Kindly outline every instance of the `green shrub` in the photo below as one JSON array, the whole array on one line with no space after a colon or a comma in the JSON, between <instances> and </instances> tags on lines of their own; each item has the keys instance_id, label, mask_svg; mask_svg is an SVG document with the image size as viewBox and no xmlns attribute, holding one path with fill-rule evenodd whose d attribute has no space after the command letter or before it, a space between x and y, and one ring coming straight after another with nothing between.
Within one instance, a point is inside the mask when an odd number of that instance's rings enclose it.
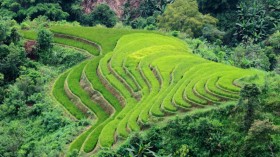
<instances>
[{"instance_id":1,"label":"green shrub","mask_svg":"<svg viewBox=\"0 0 280 157\"><path fill-rule=\"evenodd\" d=\"M22 30L29 30L30 28L30 27L26 22L22 22L20 25Z\"/></svg>"},{"instance_id":2,"label":"green shrub","mask_svg":"<svg viewBox=\"0 0 280 157\"><path fill-rule=\"evenodd\" d=\"M112 11L108 5L104 4L100 4L95 7L90 15L91 20L92 18L93 25L101 24L106 26L107 27L112 27L116 24L117 20L116 14Z\"/></svg>"},{"instance_id":3,"label":"green shrub","mask_svg":"<svg viewBox=\"0 0 280 157\"><path fill-rule=\"evenodd\" d=\"M267 41L267 44L273 48L275 54L280 55L280 31L277 31L269 37Z\"/></svg>"}]
</instances>

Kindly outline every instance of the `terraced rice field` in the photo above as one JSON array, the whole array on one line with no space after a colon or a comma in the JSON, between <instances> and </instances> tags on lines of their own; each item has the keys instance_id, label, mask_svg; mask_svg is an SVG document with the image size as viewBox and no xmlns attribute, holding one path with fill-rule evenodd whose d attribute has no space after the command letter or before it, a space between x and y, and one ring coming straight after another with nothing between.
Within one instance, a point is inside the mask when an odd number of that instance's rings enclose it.
<instances>
[{"instance_id":1,"label":"terraced rice field","mask_svg":"<svg viewBox=\"0 0 280 157\"><path fill-rule=\"evenodd\" d=\"M117 29L94 28L86 27L65 27L58 26L50 28L55 34L55 42L66 45L83 49L93 56L92 57L63 73L56 81L53 87L53 95L62 106L72 115L77 119L88 118L92 120L92 124L73 141L69 146L69 151L79 150L81 156L90 156L97 152L100 147L112 147L119 141L128 137L131 132L140 130L147 125L151 124L151 120L154 122L161 117L176 115L180 112L186 112L203 108L218 106L221 102L228 101L236 101L239 97L239 92L243 84L242 78L255 76L259 76L257 81L261 81L264 74L256 70L246 70L206 60L192 54L191 51L185 43L179 39L149 32L139 31L132 31ZM24 32L26 38L35 39L34 32Z\"/></svg>"}]
</instances>

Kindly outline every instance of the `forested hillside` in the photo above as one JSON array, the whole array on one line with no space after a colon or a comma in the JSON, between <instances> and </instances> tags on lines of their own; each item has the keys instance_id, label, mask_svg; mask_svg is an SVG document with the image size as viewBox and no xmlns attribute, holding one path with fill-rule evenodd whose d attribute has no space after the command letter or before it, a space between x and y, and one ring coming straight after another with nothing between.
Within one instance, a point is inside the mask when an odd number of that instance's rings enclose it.
<instances>
[{"instance_id":1,"label":"forested hillside","mask_svg":"<svg viewBox=\"0 0 280 157\"><path fill-rule=\"evenodd\" d=\"M280 11L280 0L239 0L235 1L197 0L116 0L112 1L102 0L43 0L0 0L0 152L1 156L48 156L87 157L92 156L109 157L122 156L143 157L173 156L178 157L197 156L280 157Z\"/></svg>"}]
</instances>

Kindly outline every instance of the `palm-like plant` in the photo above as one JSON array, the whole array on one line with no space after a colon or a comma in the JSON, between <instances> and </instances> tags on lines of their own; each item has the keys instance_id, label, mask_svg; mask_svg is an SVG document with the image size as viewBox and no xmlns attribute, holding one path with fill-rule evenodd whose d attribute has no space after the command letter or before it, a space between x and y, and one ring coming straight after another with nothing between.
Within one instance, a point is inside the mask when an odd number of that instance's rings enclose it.
<instances>
[{"instance_id":1,"label":"palm-like plant","mask_svg":"<svg viewBox=\"0 0 280 157\"><path fill-rule=\"evenodd\" d=\"M276 17L279 15L272 15L273 10L277 10L278 6L274 7L263 2L259 0L253 0L253 4L252 2L250 3L246 1L239 4L237 8L238 8L237 15L238 13L238 21L236 24L236 32L235 34L238 40L244 42L244 43L253 42L258 42L264 39L271 33L272 33L271 30L275 30L271 27L275 27L279 23L279 19L274 17ZM272 4L272 1L267 3ZM266 1L271 1L269 0L263 0Z\"/></svg>"},{"instance_id":2,"label":"palm-like plant","mask_svg":"<svg viewBox=\"0 0 280 157\"><path fill-rule=\"evenodd\" d=\"M146 144L139 143L141 144L137 144L137 147L131 146L130 148L126 148L127 152L128 150L129 152L130 157L158 157L155 152L154 152L151 150L152 146L151 148L150 143Z\"/></svg>"}]
</instances>

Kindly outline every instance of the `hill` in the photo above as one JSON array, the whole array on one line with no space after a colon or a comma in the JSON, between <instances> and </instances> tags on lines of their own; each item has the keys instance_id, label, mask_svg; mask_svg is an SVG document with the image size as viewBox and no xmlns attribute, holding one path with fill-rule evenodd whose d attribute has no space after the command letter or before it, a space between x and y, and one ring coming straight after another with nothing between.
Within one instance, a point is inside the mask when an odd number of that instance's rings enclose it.
<instances>
[{"instance_id":1,"label":"hill","mask_svg":"<svg viewBox=\"0 0 280 157\"><path fill-rule=\"evenodd\" d=\"M90 155L96 152L101 147L112 147L119 141L128 137L131 132L138 131L149 126L165 117L172 116L185 112L211 107L218 107L219 104L226 101L234 101L238 100L241 87L244 85L245 78L250 79L250 82L262 83L264 73L257 70L247 69L242 69L206 60L194 55L184 42L176 38L145 31L136 31L117 29L98 28L90 27L69 27L55 26L50 29L55 33L55 42L83 49L93 56L92 57L63 73L56 81L53 87L52 93L59 103L64 106L68 113L74 118L79 119L88 118L92 121L91 125L70 144L69 153L77 149L83 155ZM35 39L35 33L31 31L24 31L25 38Z\"/></svg>"}]
</instances>

